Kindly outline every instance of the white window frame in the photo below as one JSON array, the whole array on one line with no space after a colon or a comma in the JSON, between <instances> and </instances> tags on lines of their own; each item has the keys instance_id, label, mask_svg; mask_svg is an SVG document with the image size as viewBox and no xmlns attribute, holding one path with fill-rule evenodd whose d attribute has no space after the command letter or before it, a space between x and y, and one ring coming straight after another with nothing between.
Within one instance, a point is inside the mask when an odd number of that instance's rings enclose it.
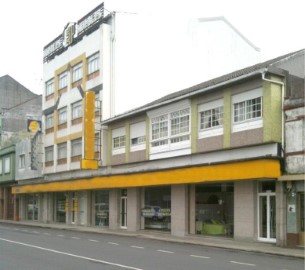
<instances>
[{"instance_id":1,"label":"white window frame","mask_svg":"<svg viewBox=\"0 0 305 270\"><path fill-rule=\"evenodd\" d=\"M130 150L131 152L138 151L146 149L146 122L144 121L142 122L140 122L133 124L130 125Z\"/></svg>"},{"instance_id":2,"label":"white window frame","mask_svg":"<svg viewBox=\"0 0 305 270\"><path fill-rule=\"evenodd\" d=\"M67 107L62 107L64 108L60 108L58 111L58 123L59 125L67 123Z\"/></svg>"},{"instance_id":3,"label":"white window frame","mask_svg":"<svg viewBox=\"0 0 305 270\"><path fill-rule=\"evenodd\" d=\"M20 156L19 154L19 169L24 169L25 167L25 162L26 164L25 159L25 154L21 154Z\"/></svg>"},{"instance_id":4,"label":"white window frame","mask_svg":"<svg viewBox=\"0 0 305 270\"><path fill-rule=\"evenodd\" d=\"M11 171L11 167L10 169L11 163L11 158L9 157L5 157L4 160L4 172L5 174L9 174Z\"/></svg>"},{"instance_id":5,"label":"white window frame","mask_svg":"<svg viewBox=\"0 0 305 270\"><path fill-rule=\"evenodd\" d=\"M232 133L237 132L254 129L263 127L263 92L262 88L258 88L252 90L241 93L242 94L234 95L232 98ZM234 109L236 104L244 104L244 106L246 106L247 102L251 101L258 98L260 98L261 103L260 106L260 116L256 117L247 117L246 107L243 108L246 116L242 121L235 121L236 119L235 114L235 110Z\"/></svg>"},{"instance_id":6,"label":"white window frame","mask_svg":"<svg viewBox=\"0 0 305 270\"><path fill-rule=\"evenodd\" d=\"M50 147L45 147L45 162L55 161L54 160L54 146L48 146Z\"/></svg>"},{"instance_id":7,"label":"white window frame","mask_svg":"<svg viewBox=\"0 0 305 270\"><path fill-rule=\"evenodd\" d=\"M48 129L54 127L54 114L52 113L45 116L45 121L46 129Z\"/></svg>"},{"instance_id":8,"label":"white window frame","mask_svg":"<svg viewBox=\"0 0 305 270\"><path fill-rule=\"evenodd\" d=\"M72 104L72 120L79 118L81 118L83 115L83 107L82 100L79 101Z\"/></svg>"},{"instance_id":9,"label":"white window frame","mask_svg":"<svg viewBox=\"0 0 305 270\"><path fill-rule=\"evenodd\" d=\"M99 70L99 58L100 60L99 52L96 53L92 55L93 56L88 57L87 63L88 69L88 75L93 73Z\"/></svg>"},{"instance_id":10,"label":"white window frame","mask_svg":"<svg viewBox=\"0 0 305 270\"><path fill-rule=\"evenodd\" d=\"M3 161L4 160L0 159L0 175L3 174Z\"/></svg>"},{"instance_id":11,"label":"white window frame","mask_svg":"<svg viewBox=\"0 0 305 270\"><path fill-rule=\"evenodd\" d=\"M58 88L59 90L64 88L67 87L68 83L68 72L66 71L64 72L60 74L59 73L58 80Z\"/></svg>"},{"instance_id":12,"label":"white window frame","mask_svg":"<svg viewBox=\"0 0 305 270\"><path fill-rule=\"evenodd\" d=\"M200 139L214 136L218 136L223 134L223 112L224 104L223 99L219 99L214 101L198 105L198 138ZM202 124L202 115L206 112L210 112L212 117L213 112L218 109L222 110L221 111L218 121L219 121L219 125L213 125L209 127L203 127Z\"/></svg>"},{"instance_id":13,"label":"white window frame","mask_svg":"<svg viewBox=\"0 0 305 270\"><path fill-rule=\"evenodd\" d=\"M119 128L112 130L112 153L113 155L126 153L125 152L126 142L126 132L125 127L121 127L123 128Z\"/></svg>"},{"instance_id":14,"label":"white window frame","mask_svg":"<svg viewBox=\"0 0 305 270\"><path fill-rule=\"evenodd\" d=\"M45 91L46 97L51 95L54 94L54 78L46 82L46 87Z\"/></svg>"},{"instance_id":15,"label":"white window frame","mask_svg":"<svg viewBox=\"0 0 305 270\"><path fill-rule=\"evenodd\" d=\"M59 144L57 146L57 159L63 159L67 158L67 142Z\"/></svg>"},{"instance_id":16,"label":"white window frame","mask_svg":"<svg viewBox=\"0 0 305 270\"><path fill-rule=\"evenodd\" d=\"M184 100L184 101L176 103L154 111L148 113L150 120L150 154L154 154L164 152L170 152L174 155L174 151L178 151L175 155L185 154L189 154L191 147L191 105L189 100ZM187 126L186 130L183 130L183 122L185 117L187 117ZM174 125L179 124L179 133L174 132ZM154 129L153 125L155 125L158 132L154 133ZM179 120L174 122L175 118ZM163 157L171 156L172 155L167 155ZM179 151L184 150L186 151Z\"/></svg>"},{"instance_id":17,"label":"white window frame","mask_svg":"<svg viewBox=\"0 0 305 270\"><path fill-rule=\"evenodd\" d=\"M78 139L72 140L71 143L71 157L80 156L82 156L82 138L80 138Z\"/></svg>"},{"instance_id":18,"label":"white window frame","mask_svg":"<svg viewBox=\"0 0 305 270\"><path fill-rule=\"evenodd\" d=\"M81 80L83 77L83 66L82 62L76 65L72 68L72 82L75 82Z\"/></svg>"}]
</instances>

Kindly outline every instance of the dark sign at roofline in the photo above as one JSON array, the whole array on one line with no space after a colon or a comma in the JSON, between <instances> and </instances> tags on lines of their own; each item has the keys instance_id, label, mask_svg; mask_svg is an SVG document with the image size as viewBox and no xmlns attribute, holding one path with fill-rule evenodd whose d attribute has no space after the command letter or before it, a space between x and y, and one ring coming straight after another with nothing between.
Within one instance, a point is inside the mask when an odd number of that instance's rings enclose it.
<instances>
[{"instance_id":1,"label":"dark sign at roofline","mask_svg":"<svg viewBox=\"0 0 305 270\"><path fill-rule=\"evenodd\" d=\"M84 35L103 20L104 16L104 3L102 3L94 9L76 23L68 23L64 29L63 33L55 39L50 43L44 47L43 54L43 62L46 62L52 59L56 55L62 52L65 48L78 41Z\"/></svg>"}]
</instances>

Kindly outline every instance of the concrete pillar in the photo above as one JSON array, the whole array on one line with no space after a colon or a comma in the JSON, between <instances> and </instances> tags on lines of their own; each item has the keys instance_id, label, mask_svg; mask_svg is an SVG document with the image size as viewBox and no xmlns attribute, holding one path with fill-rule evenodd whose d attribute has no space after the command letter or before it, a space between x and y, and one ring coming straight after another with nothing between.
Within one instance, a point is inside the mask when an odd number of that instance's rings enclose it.
<instances>
[{"instance_id":1,"label":"concrete pillar","mask_svg":"<svg viewBox=\"0 0 305 270\"><path fill-rule=\"evenodd\" d=\"M3 189L3 219L6 220L7 220L8 216L7 214L8 210L8 190L5 186Z\"/></svg>"},{"instance_id":2,"label":"concrete pillar","mask_svg":"<svg viewBox=\"0 0 305 270\"><path fill-rule=\"evenodd\" d=\"M4 190L1 186L0 188L0 219L3 219L4 201L3 202L4 197Z\"/></svg>"},{"instance_id":3,"label":"concrete pillar","mask_svg":"<svg viewBox=\"0 0 305 270\"><path fill-rule=\"evenodd\" d=\"M141 222L141 208L140 189L138 188L131 188L127 189L127 230L130 231L136 231L140 230Z\"/></svg>"},{"instance_id":4,"label":"concrete pillar","mask_svg":"<svg viewBox=\"0 0 305 270\"><path fill-rule=\"evenodd\" d=\"M42 193L38 195L39 201L39 217L38 219L44 223L48 223L48 194L46 193Z\"/></svg>"},{"instance_id":5,"label":"concrete pillar","mask_svg":"<svg viewBox=\"0 0 305 270\"><path fill-rule=\"evenodd\" d=\"M188 219L189 221L188 214L188 187L189 186L181 184L183 185L172 185L171 188L171 234L175 236L184 236L189 233L188 232Z\"/></svg>"},{"instance_id":6,"label":"concrete pillar","mask_svg":"<svg viewBox=\"0 0 305 270\"><path fill-rule=\"evenodd\" d=\"M196 186L194 185L190 185L189 188L189 205L190 203L189 212L189 224L190 234L196 234Z\"/></svg>"},{"instance_id":7,"label":"concrete pillar","mask_svg":"<svg viewBox=\"0 0 305 270\"><path fill-rule=\"evenodd\" d=\"M286 246L286 233L287 229L286 218L286 196L285 191L284 182L278 182L277 180L276 185L276 236L277 242L275 243L279 246Z\"/></svg>"},{"instance_id":8,"label":"concrete pillar","mask_svg":"<svg viewBox=\"0 0 305 270\"><path fill-rule=\"evenodd\" d=\"M256 199L257 194L256 189L255 181L238 181L234 183L234 238L237 239L248 240L252 241L257 238L256 219L257 212Z\"/></svg>"},{"instance_id":9,"label":"concrete pillar","mask_svg":"<svg viewBox=\"0 0 305 270\"><path fill-rule=\"evenodd\" d=\"M109 229L117 230L120 226L119 223L120 204L119 203L120 198L119 189L111 189L109 192Z\"/></svg>"},{"instance_id":10,"label":"concrete pillar","mask_svg":"<svg viewBox=\"0 0 305 270\"><path fill-rule=\"evenodd\" d=\"M20 218L21 220L25 220L26 218L26 208L27 210L26 203L26 194L22 194L21 196L20 194Z\"/></svg>"},{"instance_id":11,"label":"concrete pillar","mask_svg":"<svg viewBox=\"0 0 305 270\"><path fill-rule=\"evenodd\" d=\"M14 194L13 197L13 220L15 221L19 221L19 198L16 197L19 195Z\"/></svg>"}]
</instances>

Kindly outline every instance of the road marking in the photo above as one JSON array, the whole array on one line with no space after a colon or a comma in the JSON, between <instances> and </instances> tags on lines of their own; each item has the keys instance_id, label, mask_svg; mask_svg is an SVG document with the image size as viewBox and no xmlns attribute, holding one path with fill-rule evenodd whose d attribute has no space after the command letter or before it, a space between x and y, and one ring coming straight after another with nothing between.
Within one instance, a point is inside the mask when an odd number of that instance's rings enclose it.
<instances>
[{"instance_id":1,"label":"road marking","mask_svg":"<svg viewBox=\"0 0 305 270\"><path fill-rule=\"evenodd\" d=\"M80 240L80 238L76 237L70 237L73 239Z\"/></svg>"},{"instance_id":2,"label":"road marking","mask_svg":"<svg viewBox=\"0 0 305 270\"><path fill-rule=\"evenodd\" d=\"M37 231L32 231L32 233L39 234L39 232Z\"/></svg>"},{"instance_id":3,"label":"road marking","mask_svg":"<svg viewBox=\"0 0 305 270\"><path fill-rule=\"evenodd\" d=\"M234 261L230 261L230 263L243 265L252 266L257 266L255 264L247 263L240 262Z\"/></svg>"},{"instance_id":4,"label":"road marking","mask_svg":"<svg viewBox=\"0 0 305 270\"><path fill-rule=\"evenodd\" d=\"M19 229L18 228L14 228L14 230L19 231Z\"/></svg>"},{"instance_id":5,"label":"road marking","mask_svg":"<svg viewBox=\"0 0 305 270\"><path fill-rule=\"evenodd\" d=\"M171 253L169 254L175 253L171 251L161 250L157 250L157 251L165 253Z\"/></svg>"},{"instance_id":6,"label":"road marking","mask_svg":"<svg viewBox=\"0 0 305 270\"><path fill-rule=\"evenodd\" d=\"M110 242L108 242L108 244L115 245L120 245L118 243Z\"/></svg>"},{"instance_id":7,"label":"road marking","mask_svg":"<svg viewBox=\"0 0 305 270\"><path fill-rule=\"evenodd\" d=\"M45 235L50 235L50 233L42 233Z\"/></svg>"},{"instance_id":8,"label":"road marking","mask_svg":"<svg viewBox=\"0 0 305 270\"><path fill-rule=\"evenodd\" d=\"M20 230L23 232L28 232L28 230L22 229L24 230Z\"/></svg>"},{"instance_id":9,"label":"road marking","mask_svg":"<svg viewBox=\"0 0 305 270\"><path fill-rule=\"evenodd\" d=\"M210 257L204 256L194 255L190 255L190 257L198 258L209 259L210 259Z\"/></svg>"},{"instance_id":10,"label":"road marking","mask_svg":"<svg viewBox=\"0 0 305 270\"><path fill-rule=\"evenodd\" d=\"M56 236L60 237L64 237L64 235L60 234Z\"/></svg>"},{"instance_id":11,"label":"road marking","mask_svg":"<svg viewBox=\"0 0 305 270\"><path fill-rule=\"evenodd\" d=\"M89 241L94 242L100 242L98 240L90 239L88 239Z\"/></svg>"},{"instance_id":12,"label":"road marking","mask_svg":"<svg viewBox=\"0 0 305 270\"><path fill-rule=\"evenodd\" d=\"M81 256L74 254L46 248L42 247L14 241L2 238L0 238L1 241L3 241L7 242L24 246L38 249L54 253L68 256L77 258L91 261L105 264L115 266L126 269L139 270L144 270L139 268L134 267L106 261L83 256Z\"/></svg>"},{"instance_id":13,"label":"road marking","mask_svg":"<svg viewBox=\"0 0 305 270\"><path fill-rule=\"evenodd\" d=\"M144 249L144 247L138 246L131 246L129 247L140 249Z\"/></svg>"}]
</instances>

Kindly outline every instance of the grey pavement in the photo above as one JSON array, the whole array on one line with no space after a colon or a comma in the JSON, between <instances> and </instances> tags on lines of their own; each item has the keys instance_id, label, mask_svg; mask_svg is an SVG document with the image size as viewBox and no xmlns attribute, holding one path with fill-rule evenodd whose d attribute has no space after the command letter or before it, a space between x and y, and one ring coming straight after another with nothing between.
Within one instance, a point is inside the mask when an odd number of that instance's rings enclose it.
<instances>
[{"instance_id":1,"label":"grey pavement","mask_svg":"<svg viewBox=\"0 0 305 270\"><path fill-rule=\"evenodd\" d=\"M300 258L305 258L304 247L296 248L287 248L276 246L276 244L259 242L241 241L233 239L214 237L188 235L181 237L173 236L168 233L152 231L145 231L143 230L135 232L131 232L127 230L120 229L116 230L111 230L106 228L79 226L71 226L64 224L49 224L26 221L20 221L0 220L0 223L6 224L32 226L36 227L56 229L95 233L115 235L151 239L170 242L183 243L206 246L228 249L262 253Z\"/></svg>"}]
</instances>

